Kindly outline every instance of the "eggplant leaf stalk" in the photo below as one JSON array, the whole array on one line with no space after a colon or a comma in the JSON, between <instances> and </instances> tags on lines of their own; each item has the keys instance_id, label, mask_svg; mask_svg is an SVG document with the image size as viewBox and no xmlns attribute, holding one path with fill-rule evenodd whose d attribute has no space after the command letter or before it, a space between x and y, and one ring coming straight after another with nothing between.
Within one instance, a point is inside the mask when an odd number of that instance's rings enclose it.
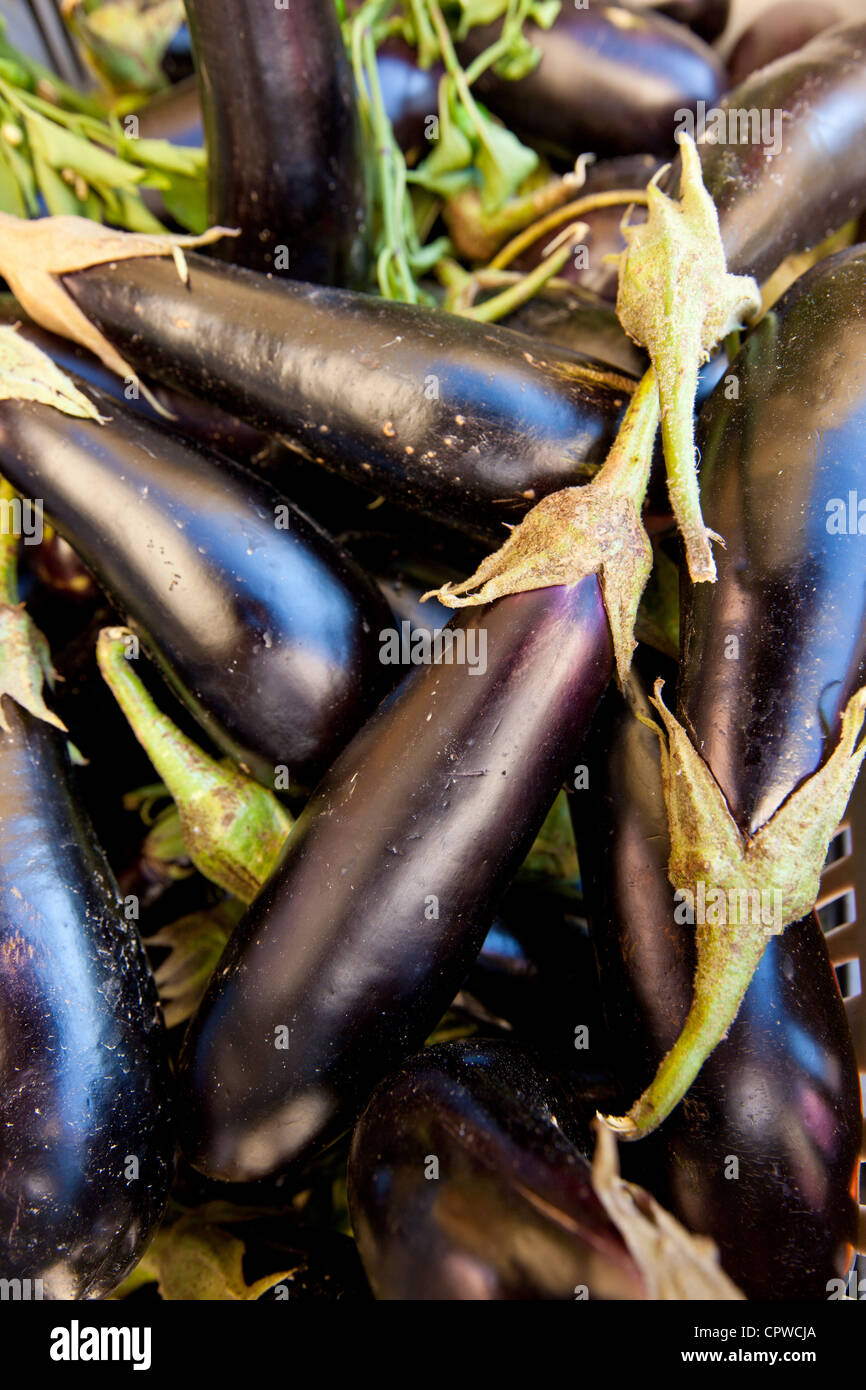
<instances>
[{"instance_id":1,"label":"eggplant leaf stalk","mask_svg":"<svg viewBox=\"0 0 866 1390\"><path fill-rule=\"evenodd\" d=\"M644 719L659 736L663 787L671 835L669 878L677 892L678 906L696 926L697 963L690 1012L679 1038L660 1064L653 1081L624 1117L601 1117L624 1139L639 1139L659 1126L684 1096L706 1060L733 1023L769 939L810 912L816 901L828 846L843 815L866 752L866 686L851 698L844 712L838 744L820 768L796 788L755 835L745 836L733 818L721 789L683 727L666 708L661 697L663 682L657 681L652 702L664 727Z\"/></svg>"},{"instance_id":2,"label":"eggplant leaf stalk","mask_svg":"<svg viewBox=\"0 0 866 1390\"><path fill-rule=\"evenodd\" d=\"M648 485L659 416L659 395L654 371L651 367L636 388L615 442L601 471L591 483L554 492L531 510L498 551L487 557L469 579L425 594L423 598L437 597L446 607L455 608L488 603L501 596L558 585L573 586L590 575L598 574L613 639L619 682L625 682L635 645L634 628L638 608L652 568L652 547L641 520L641 510Z\"/></svg>"},{"instance_id":3,"label":"eggplant leaf stalk","mask_svg":"<svg viewBox=\"0 0 866 1390\"><path fill-rule=\"evenodd\" d=\"M66 725L45 704L42 693L45 683L52 690L56 677L46 639L32 621L19 599L17 576L17 558L19 538L12 523L17 495L6 479L0 478L0 726L8 735L10 727L3 708L2 697L6 695L34 716L66 733Z\"/></svg>"},{"instance_id":4,"label":"eggplant leaf stalk","mask_svg":"<svg viewBox=\"0 0 866 1390\"><path fill-rule=\"evenodd\" d=\"M657 185L665 169L659 170L647 188L647 221L635 227L622 224L627 246L620 259L617 313L626 332L649 353L658 378L663 440L671 505L684 541L692 582L714 582L717 574L710 541L723 539L706 529L701 512L696 465L694 411L699 368L719 342L761 309L761 293L753 278L728 274L716 208L704 185L699 155L692 139L684 133L680 142L682 169L679 203L667 197Z\"/></svg>"},{"instance_id":5,"label":"eggplant leaf stalk","mask_svg":"<svg viewBox=\"0 0 866 1390\"><path fill-rule=\"evenodd\" d=\"M184 844L191 861L210 880L247 903L252 901L276 866L293 822L275 795L227 763L213 760L185 735L159 710L132 667L129 654L137 650L133 634L125 628L108 628L101 631L96 648L99 668L134 732L175 801L180 818Z\"/></svg>"}]
</instances>

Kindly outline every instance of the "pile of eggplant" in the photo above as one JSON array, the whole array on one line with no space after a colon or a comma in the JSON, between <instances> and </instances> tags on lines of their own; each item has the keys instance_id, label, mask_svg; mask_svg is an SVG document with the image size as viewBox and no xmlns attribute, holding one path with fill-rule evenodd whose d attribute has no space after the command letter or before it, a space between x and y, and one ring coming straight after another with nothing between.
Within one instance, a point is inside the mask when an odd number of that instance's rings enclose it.
<instances>
[{"instance_id":1,"label":"pile of eggplant","mask_svg":"<svg viewBox=\"0 0 866 1390\"><path fill-rule=\"evenodd\" d=\"M771 8L731 45L728 0L588 4L185 0L195 74L141 110L141 137L207 143L209 240L119 232L81 219L0 217L0 1085L0 1279L15 1297L56 1299L594 1300L839 1298L857 1258L862 1121L856 1038L831 954L856 959L855 929L805 906L767 931L737 999L664 1106L655 1087L698 1026L703 946L684 904L678 843L704 831L677 812L674 722L746 855L806 788L819 872L862 756L866 653L866 24L816 4L792 32ZM757 285L760 306L703 352L693 418L702 512L714 543L716 582L692 579L667 490L653 347L621 326L627 259L659 205L685 208L691 134L724 269ZM640 518L655 565L625 670L603 563L451 610L462 579L545 509L602 485L616 452L635 446L638 419L651 421ZM490 160L527 161L527 176L490 206ZM225 1291L190 1280L191 1249L224 1274ZM453 151L483 132L471 182ZM713 884L721 840L709 840L702 871ZM848 853L862 852L866 826L850 822ZM746 955L733 925L724 949ZM845 795L829 790L843 760Z\"/></svg>"}]
</instances>

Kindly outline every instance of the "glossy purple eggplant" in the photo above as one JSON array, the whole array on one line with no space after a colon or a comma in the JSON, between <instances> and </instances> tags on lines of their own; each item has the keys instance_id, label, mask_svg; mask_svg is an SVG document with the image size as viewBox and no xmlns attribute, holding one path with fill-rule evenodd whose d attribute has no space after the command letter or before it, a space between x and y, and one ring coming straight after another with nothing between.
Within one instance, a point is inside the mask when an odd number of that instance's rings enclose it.
<instances>
[{"instance_id":1,"label":"glossy purple eggplant","mask_svg":"<svg viewBox=\"0 0 866 1390\"><path fill-rule=\"evenodd\" d=\"M746 834L757 830L836 745L843 706L866 678L863 536L856 507L866 407L866 250L861 246L827 260L802 277L751 334L731 368L740 386L737 400L722 385L704 406L699 424L704 517L727 544L717 552L719 582L685 592L679 715L727 799L731 814ZM826 1297L827 1281L844 1273L857 1216L851 1196L862 1128L856 1065L845 1013L817 920L809 916L771 939L734 1024L658 1135L675 1210L689 1223L719 1240L729 1272L752 1297ZM612 974L604 992L636 1020L624 1050L653 1068L677 1037L691 997L693 928L676 926L665 868L668 853L654 736L635 725L601 775L608 787L607 836L597 830L596 809L583 815L584 866L594 865L599 884L595 921L613 923ZM734 1211L746 1216L750 1240L737 1240ZM725 1174L730 1155L740 1163L736 1187Z\"/></svg>"},{"instance_id":2,"label":"glossy purple eggplant","mask_svg":"<svg viewBox=\"0 0 866 1390\"><path fill-rule=\"evenodd\" d=\"M170 1078L157 995L134 922L127 918L105 859L76 796L62 736L6 698L2 709L10 731L0 734L0 1278L42 1282L26 1291L3 1296L67 1300L101 1298L112 1291L136 1263L163 1213L173 1172L174 1141L170 1113Z\"/></svg>"},{"instance_id":3,"label":"glossy purple eggplant","mask_svg":"<svg viewBox=\"0 0 866 1390\"><path fill-rule=\"evenodd\" d=\"M475 1039L425 1048L386 1079L371 1100L355 1129L349 1163L349 1197L353 1226L367 1275L377 1299L392 1301L574 1301L582 1287L590 1299L643 1299L645 1294L641 1275L593 1190L587 1153L592 1147L586 1124L582 1149L569 1142L560 1125L562 1107L574 1110L576 1105L533 1056L507 1042ZM600 1097L589 1088L583 1099L588 1121Z\"/></svg>"},{"instance_id":4,"label":"glossy purple eggplant","mask_svg":"<svg viewBox=\"0 0 866 1390\"><path fill-rule=\"evenodd\" d=\"M562 781L573 765L588 722L611 673L611 637L595 577L575 586L526 593L461 613L448 629L455 643L450 660L416 668L380 707L330 770L294 826L283 861L230 940L185 1043L182 1071L185 1152L190 1161L208 1175L236 1181L260 1178L303 1157L346 1128L384 1074L420 1045L451 1002L480 948L500 897L523 860Z\"/></svg>"},{"instance_id":5,"label":"glossy purple eggplant","mask_svg":"<svg viewBox=\"0 0 866 1390\"><path fill-rule=\"evenodd\" d=\"M0 466L11 483L26 497L42 499L46 518L68 539L113 601L128 617L170 686L219 747L272 786L276 767L286 766L296 787L311 785L388 687L387 674L378 659L378 631L388 623L388 610L373 587L330 539L265 481L121 408L92 388L87 391L110 424L72 419L49 406L7 401L0 404Z\"/></svg>"},{"instance_id":6,"label":"glossy purple eggplant","mask_svg":"<svg viewBox=\"0 0 866 1390\"><path fill-rule=\"evenodd\" d=\"M721 105L727 138L710 139L716 132L709 119L705 136L699 142L704 181L716 204L729 270L765 280L788 255L815 246L866 208L866 22L857 22L821 33L802 48L758 72L728 93ZM662 184L669 191L680 183L678 159ZM758 140L755 116L756 112L762 126Z\"/></svg>"},{"instance_id":7,"label":"glossy purple eggplant","mask_svg":"<svg viewBox=\"0 0 866 1390\"><path fill-rule=\"evenodd\" d=\"M211 224L241 229L240 237L217 244L216 256L259 270L324 284L363 284L367 273L366 196L354 86L334 5L328 0L295 0L291 7L244 0L185 0L201 94L209 170L209 217Z\"/></svg>"},{"instance_id":8,"label":"glossy purple eggplant","mask_svg":"<svg viewBox=\"0 0 866 1390\"><path fill-rule=\"evenodd\" d=\"M283 434L316 463L484 540L500 540L503 522L516 521L545 494L587 479L607 454L635 383L628 377L553 346L540 354L536 343L508 330L428 309L333 289L275 281L189 253L190 286L182 284L171 259L130 260L116 266L97 266L63 278L75 300L136 369L179 390L204 396L248 422Z\"/></svg>"},{"instance_id":9,"label":"glossy purple eggplant","mask_svg":"<svg viewBox=\"0 0 866 1390\"><path fill-rule=\"evenodd\" d=\"M732 84L737 85L759 70L801 48L818 34L838 23L840 18L838 8L811 0L784 0L759 14L740 36L727 61L728 70Z\"/></svg>"},{"instance_id":10,"label":"glossy purple eggplant","mask_svg":"<svg viewBox=\"0 0 866 1390\"><path fill-rule=\"evenodd\" d=\"M847 1020L818 920L812 915L772 938L727 1038L712 1053L686 1097L654 1135L620 1149L624 1175L642 1182L693 1231L711 1236L719 1245L723 1267L751 1299L826 1299L829 1279L844 1275L858 1218L852 1192L861 1134L859 1087ZM669 840L656 737L612 691L583 754L595 796L576 791L572 797L588 915L598 958L613 1070L622 1088L620 1104L627 1106L652 1078L658 1064L679 1035L691 1004L694 967L694 927L676 921L674 892L667 875ZM630 693L634 706L649 714L647 697L635 676Z\"/></svg>"},{"instance_id":11,"label":"glossy purple eggplant","mask_svg":"<svg viewBox=\"0 0 866 1390\"><path fill-rule=\"evenodd\" d=\"M593 3L582 9L565 4L549 31L527 22L525 34L542 56L532 73L517 81L505 81L490 70L477 81L475 91L511 129L530 140L542 141L564 151L572 161L584 150L602 154L670 153L675 147L676 113L695 109L700 100L713 107L723 93L725 80L722 65L712 50L687 29L662 16L616 4ZM464 64L490 45L498 33L498 25L473 28L457 50Z\"/></svg>"}]
</instances>

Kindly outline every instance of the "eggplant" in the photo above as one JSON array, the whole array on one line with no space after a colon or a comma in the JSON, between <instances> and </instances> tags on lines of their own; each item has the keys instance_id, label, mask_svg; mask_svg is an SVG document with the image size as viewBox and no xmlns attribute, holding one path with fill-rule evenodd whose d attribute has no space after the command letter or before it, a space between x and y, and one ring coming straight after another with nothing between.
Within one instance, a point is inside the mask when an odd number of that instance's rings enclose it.
<instances>
[{"instance_id":1,"label":"eggplant","mask_svg":"<svg viewBox=\"0 0 866 1390\"><path fill-rule=\"evenodd\" d=\"M240 229L240 237L220 243L215 255L264 272L285 273L294 279L329 284L363 285L367 273L366 196L354 87L334 5L328 0L294 0L292 7L241 0L185 0L201 97L209 171L209 215L211 224Z\"/></svg>"},{"instance_id":2,"label":"eggplant","mask_svg":"<svg viewBox=\"0 0 866 1390\"><path fill-rule=\"evenodd\" d=\"M836 7L809 0L785 0L763 11L741 34L727 61L731 83L737 85L759 70L801 48L818 34L838 23L841 17Z\"/></svg>"},{"instance_id":3,"label":"eggplant","mask_svg":"<svg viewBox=\"0 0 866 1390\"><path fill-rule=\"evenodd\" d=\"M427 136L428 118L439 114L438 87L444 69L440 63L424 70L418 66L414 50L399 38L388 38L377 49L377 68L384 109L391 123L396 143L406 154L423 149ZM193 78L152 99L140 114L140 134L147 138L164 138L181 145L201 147L205 140L198 86Z\"/></svg>"},{"instance_id":4,"label":"eggplant","mask_svg":"<svg viewBox=\"0 0 866 1390\"><path fill-rule=\"evenodd\" d=\"M560 1125L561 1110L577 1108L533 1056L507 1043L475 1039L425 1048L381 1084L360 1120L353 1138L348 1171L350 1212L364 1267L376 1297L381 1300L562 1300L578 1298L635 1300L647 1297L640 1272L594 1191L586 1152L592 1147L587 1125L582 1150L568 1140ZM588 1111L599 1098L588 1086L584 1102Z\"/></svg>"},{"instance_id":5,"label":"eggplant","mask_svg":"<svg viewBox=\"0 0 866 1390\"><path fill-rule=\"evenodd\" d=\"M13 401L0 404L0 469L18 491L43 501L45 517L70 542L117 607L127 616L169 685L218 747L272 787L276 768L287 767L293 788L311 786L388 687L388 673L378 660L378 632L389 623L388 610L376 591L330 539L267 484L217 454L209 453L126 411L91 387L86 393L110 424L72 419L49 406Z\"/></svg>"},{"instance_id":6,"label":"eggplant","mask_svg":"<svg viewBox=\"0 0 866 1390\"><path fill-rule=\"evenodd\" d=\"M678 112L695 110L699 101L712 108L724 91L724 69L714 52L687 29L662 16L622 5L593 3L583 9L564 4L556 21L547 31L527 21L523 32L542 57L531 73L517 81L503 80L490 69L476 81L475 91L514 132L531 141L541 141L564 151L571 161L587 149L599 154L667 154L674 150ZM495 41L501 25L486 25L471 29L457 53L466 64Z\"/></svg>"},{"instance_id":7,"label":"eggplant","mask_svg":"<svg viewBox=\"0 0 866 1390\"><path fill-rule=\"evenodd\" d=\"M610 369L551 346L540 354L536 343L506 329L481 324L436 310L395 303L346 291L276 281L190 253L188 286L182 283L171 260L144 259L94 266L62 278L74 301L137 370L176 389L204 396L253 425L286 435L315 462L486 542L501 539L501 523L519 520L543 495L587 479L606 456L635 383Z\"/></svg>"},{"instance_id":8,"label":"eggplant","mask_svg":"<svg viewBox=\"0 0 866 1390\"><path fill-rule=\"evenodd\" d=\"M447 630L454 645L441 662L416 668L383 704L337 760L296 822L280 866L232 935L187 1037L181 1061L185 1150L188 1160L208 1176L239 1182L261 1178L309 1154L347 1127L384 1074L421 1043L447 1008L478 953L500 897L523 860L577 754L589 720L612 671L611 640L597 580L593 577L579 584L526 593L460 613Z\"/></svg>"},{"instance_id":9,"label":"eggplant","mask_svg":"<svg viewBox=\"0 0 866 1390\"><path fill-rule=\"evenodd\" d=\"M652 7L654 11L690 28L709 44L722 34L726 27L730 12L730 0L653 0Z\"/></svg>"},{"instance_id":10,"label":"eggplant","mask_svg":"<svg viewBox=\"0 0 866 1390\"><path fill-rule=\"evenodd\" d=\"M837 744L844 706L866 679L866 615L856 501L862 466L859 439L866 424L866 249L859 247L826 260L802 277L753 331L731 368L740 385L738 399L722 385L709 399L700 415L702 502L707 525L725 538L717 584L686 588L682 619L682 665L678 701L680 718L724 795L731 815L744 834L753 835ZM684 1100L660 1128L675 1212L720 1243L728 1271L752 1297L826 1298L828 1280L844 1273L856 1224L853 1198L861 1129L856 1061L839 992L817 921L811 914L771 939L728 1036L712 1052ZM611 920L627 988L604 986L607 996L638 1012L641 1041L623 1044L640 1062L658 1063L679 1036L691 997L694 927L677 928L665 868L669 845L663 829L657 762L641 751L636 730L609 773L611 840L593 840L597 812L583 815L588 865L609 857L594 917L601 924ZM748 1245L738 1243L731 1223L735 1211L751 1230ZM729 1185L724 1166L729 1155L739 1158L740 1180ZM638 1090L651 1076L634 1078Z\"/></svg>"},{"instance_id":11,"label":"eggplant","mask_svg":"<svg viewBox=\"0 0 866 1390\"><path fill-rule=\"evenodd\" d=\"M620 1149L624 1175L642 1181L690 1229L716 1240L724 1269L750 1299L827 1299L829 1279L844 1276L858 1219L852 1186L856 1177L861 1130L859 1089L848 1024L819 923L813 914L772 938L728 1034L705 1063L684 1100L653 1135ZM670 845L655 734L643 726L618 694L611 691L584 752L593 799L583 790L572 795L575 829L584 872L585 902L597 955L611 1055L608 1062L622 1089L619 1109L643 1089L682 1030L691 1002L695 962L694 927L677 921L675 896L666 872ZM635 672L631 704L645 714L651 709Z\"/></svg>"},{"instance_id":12,"label":"eggplant","mask_svg":"<svg viewBox=\"0 0 866 1390\"><path fill-rule=\"evenodd\" d=\"M134 921L128 920L106 861L76 795L61 734L7 698L2 705L9 732L0 732L0 1211L0 1266L4 1280L40 1280L28 1296L67 1300L99 1298L111 1293L137 1261L162 1216L172 1176L174 1144L169 1073L157 996Z\"/></svg>"},{"instance_id":13,"label":"eggplant","mask_svg":"<svg viewBox=\"0 0 866 1390\"><path fill-rule=\"evenodd\" d=\"M716 204L729 271L765 280L789 254L813 248L866 208L866 23L858 22L829 30L786 57L755 74L728 93L720 105L725 130L720 133L711 119L698 142L704 182ZM761 141L752 139L741 144L741 125L753 111L761 118ZM677 158L662 184L670 193L679 187L680 162Z\"/></svg>"}]
</instances>

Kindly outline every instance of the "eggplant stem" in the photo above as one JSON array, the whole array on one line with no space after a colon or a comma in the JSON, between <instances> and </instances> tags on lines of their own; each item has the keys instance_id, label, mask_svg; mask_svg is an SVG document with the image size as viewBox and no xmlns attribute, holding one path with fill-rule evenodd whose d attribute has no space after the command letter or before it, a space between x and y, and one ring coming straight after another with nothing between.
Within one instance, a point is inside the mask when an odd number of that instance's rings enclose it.
<instances>
[{"instance_id":1,"label":"eggplant stem","mask_svg":"<svg viewBox=\"0 0 866 1390\"><path fill-rule=\"evenodd\" d=\"M18 559L19 537L14 534L12 528L0 525L0 605L16 606L19 602L18 573ZM0 506L5 517L11 514L11 505L17 495L15 490L5 478L0 477Z\"/></svg>"},{"instance_id":2,"label":"eggplant stem","mask_svg":"<svg viewBox=\"0 0 866 1390\"><path fill-rule=\"evenodd\" d=\"M643 190L627 189L601 192L584 196L558 208L528 226L509 241L491 260L487 269L492 270L504 269L515 259L549 231L553 231L565 222L580 218L591 212L613 206L647 205L647 193Z\"/></svg>"},{"instance_id":3,"label":"eggplant stem","mask_svg":"<svg viewBox=\"0 0 866 1390\"><path fill-rule=\"evenodd\" d=\"M684 542L689 573L693 583L716 582L717 572L710 539L720 540L705 525L702 514L695 449L693 409L698 380L697 354L692 358L686 352L680 359L680 366L663 401L661 424L669 495L672 509Z\"/></svg>"},{"instance_id":4,"label":"eggplant stem","mask_svg":"<svg viewBox=\"0 0 866 1390\"><path fill-rule=\"evenodd\" d=\"M626 1115L621 1117L600 1116L621 1139L637 1140L653 1132L670 1114L686 1094L709 1056L725 1036L736 1017L741 1004L765 951L770 935L764 926L703 926L697 928L698 963L695 976L693 1001L686 1021L677 1041L661 1062L653 1080Z\"/></svg>"}]
</instances>

